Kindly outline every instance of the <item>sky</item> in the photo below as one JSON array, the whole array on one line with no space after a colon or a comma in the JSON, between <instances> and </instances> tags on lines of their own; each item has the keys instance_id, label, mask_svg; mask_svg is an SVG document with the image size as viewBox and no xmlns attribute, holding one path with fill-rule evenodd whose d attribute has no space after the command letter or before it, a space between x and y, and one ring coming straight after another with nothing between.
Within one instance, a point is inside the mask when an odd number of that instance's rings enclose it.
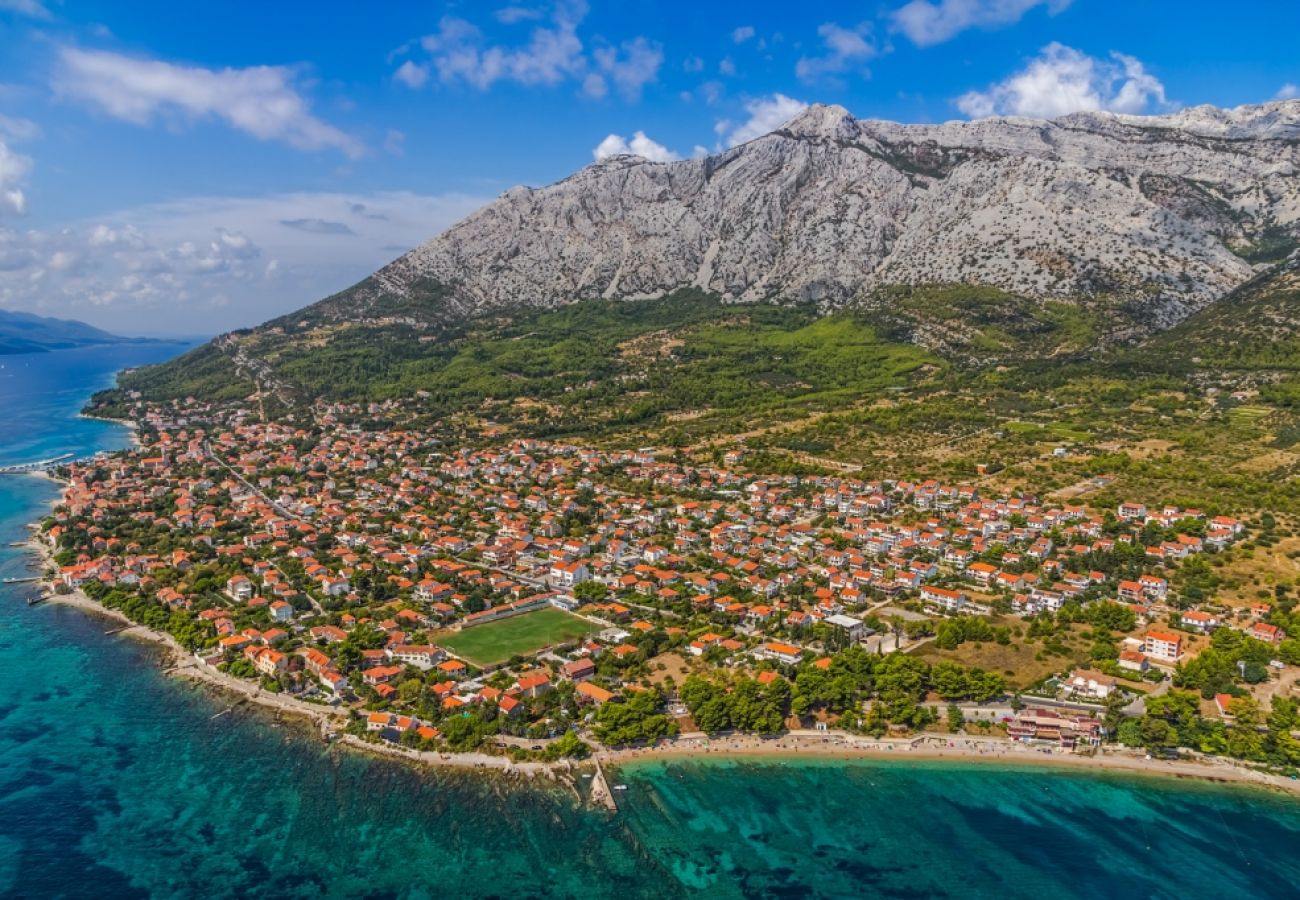
<instances>
[{"instance_id":1,"label":"sky","mask_svg":"<svg viewBox=\"0 0 1300 900\"><path fill-rule=\"evenodd\" d=\"M613 152L666 160L713 153L774 130L810 103L839 103L860 117L928 123L1005 114L1051 118L1084 109L1151 115L1201 104L1232 106L1300 97L1300 2L1179 0L910 0L711 3L659 0L358 3L327 0L175 4L142 0L0 0L0 307L82 320L127 335L206 335L252 325L339 291L517 184L545 185Z\"/></svg>"}]
</instances>

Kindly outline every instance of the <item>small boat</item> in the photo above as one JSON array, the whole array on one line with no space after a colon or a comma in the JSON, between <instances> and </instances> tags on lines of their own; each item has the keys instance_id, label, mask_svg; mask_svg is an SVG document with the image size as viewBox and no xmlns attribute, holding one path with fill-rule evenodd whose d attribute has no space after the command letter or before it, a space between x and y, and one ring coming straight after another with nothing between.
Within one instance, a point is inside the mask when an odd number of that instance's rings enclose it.
<instances>
[{"instance_id":1,"label":"small boat","mask_svg":"<svg viewBox=\"0 0 1300 900\"><path fill-rule=\"evenodd\" d=\"M627 785L623 784L618 784L613 787L613 790L624 791L628 789Z\"/></svg>"}]
</instances>

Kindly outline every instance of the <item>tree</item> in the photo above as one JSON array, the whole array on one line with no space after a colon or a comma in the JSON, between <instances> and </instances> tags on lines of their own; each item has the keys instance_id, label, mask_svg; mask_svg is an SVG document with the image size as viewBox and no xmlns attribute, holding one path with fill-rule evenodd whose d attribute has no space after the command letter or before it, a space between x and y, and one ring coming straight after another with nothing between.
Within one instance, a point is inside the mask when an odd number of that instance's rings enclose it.
<instances>
[{"instance_id":1,"label":"tree","mask_svg":"<svg viewBox=\"0 0 1300 900\"><path fill-rule=\"evenodd\" d=\"M572 731L566 731L562 736L547 746L545 753L546 757L551 760L562 758L584 758L590 754L590 747L584 742Z\"/></svg>"},{"instance_id":2,"label":"tree","mask_svg":"<svg viewBox=\"0 0 1300 900\"><path fill-rule=\"evenodd\" d=\"M584 603L598 603L604 600L608 594L608 588L603 583L593 580L581 582L575 586L573 593L575 598Z\"/></svg>"},{"instance_id":3,"label":"tree","mask_svg":"<svg viewBox=\"0 0 1300 900\"><path fill-rule=\"evenodd\" d=\"M965 718L961 708L954 703L950 703L947 708L947 725L949 732L956 733L961 731L965 723Z\"/></svg>"}]
</instances>

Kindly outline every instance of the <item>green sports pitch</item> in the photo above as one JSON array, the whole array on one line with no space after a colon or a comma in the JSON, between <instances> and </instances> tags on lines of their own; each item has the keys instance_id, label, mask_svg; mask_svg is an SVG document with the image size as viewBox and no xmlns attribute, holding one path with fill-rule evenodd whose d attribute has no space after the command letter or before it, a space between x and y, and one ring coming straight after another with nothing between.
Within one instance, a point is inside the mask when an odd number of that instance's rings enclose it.
<instances>
[{"instance_id":1,"label":"green sports pitch","mask_svg":"<svg viewBox=\"0 0 1300 900\"><path fill-rule=\"evenodd\" d=\"M516 655L526 656L543 648L575 639L597 631L597 626L586 620L555 608L547 608L467 628L461 631L436 637L438 643L453 653L479 666L497 665Z\"/></svg>"}]
</instances>

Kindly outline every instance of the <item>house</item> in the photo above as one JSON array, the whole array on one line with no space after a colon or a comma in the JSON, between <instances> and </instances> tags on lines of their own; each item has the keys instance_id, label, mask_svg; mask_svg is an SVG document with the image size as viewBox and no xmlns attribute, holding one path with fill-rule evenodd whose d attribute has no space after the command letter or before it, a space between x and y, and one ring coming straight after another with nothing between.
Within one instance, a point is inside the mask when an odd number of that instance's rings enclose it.
<instances>
[{"instance_id":1,"label":"house","mask_svg":"<svg viewBox=\"0 0 1300 900\"><path fill-rule=\"evenodd\" d=\"M389 658L393 661L411 665L426 672L447 657L440 647L429 645L415 645L399 644L387 648L386 652Z\"/></svg>"},{"instance_id":2,"label":"house","mask_svg":"<svg viewBox=\"0 0 1300 900\"><path fill-rule=\"evenodd\" d=\"M860 640L870 632L862 621L843 614L835 614L825 618L824 621L828 624L842 629L849 640L855 642Z\"/></svg>"},{"instance_id":3,"label":"house","mask_svg":"<svg viewBox=\"0 0 1300 900\"><path fill-rule=\"evenodd\" d=\"M1182 612L1180 619L1182 626L1190 630L1205 634L1209 633L1216 629L1221 623L1217 614L1196 610Z\"/></svg>"},{"instance_id":4,"label":"house","mask_svg":"<svg viewBox=\"0 0 1300 900\"><path fill-rule=\"evenodd\" d=\"M1286 632L1278 626L1269 623L1255 622L1247 631L1248 636L1269 644L1278 644L1287 637Z\"/></svg>"},{"instance_id":5,"label":"house","mask_svg":"<svg viewBox=\"0 0 1300 900\"><path fill-rule=\"evenodd\" d=\"M611 701L615 695L611 692L588 681L583 681L576 686L575 693L579 703L589 703L599 706Z\"/></svg>"},{"instance_id":6,"label":"house","mask_svg":"<svg viewBox=\"0 0 1300 900\"><path fill-rule=\"evenodd\" d=\"M590 659L585 657L580 659L567 662L561 666L561 672L563 676L575 682L583 682L595 675L596 669L594 662Z\"/></svg>"},{"instance_id":7,"label":"house","mask_svg":"<svg viewBox=\"0 0 1300 900\"><path fill-rule=\"evenodd\" d=\"M558 561L551 565L550 574L552 583L559 587L571 589L578 584L591 579L590 572L585 562L581 561L568 562Z\"/></svg>"},{"instance_id":8,"label":"house","mask_svg":"<svg viewBox=\"0 0 1300 900\"><path fill-rule=\"evenodd\" d=\"M963 592L931 585L924 585L920 592L921 598L926 604L937 607L947 612L954 613L960 611L966 602L967 598Z\"/></svg>"},{"instance_id":9,"label":"house","mask_svg":"<svg viewBox=\"0 0 1300 900\"><path fill-rule=\"evenodd\" d=\"M269 605L269 610L272 620L278 622L287 622L293 619L294 609L288 602L281 600L274 600Z\"/></svg>"},{"instance_id":10,"label":"house","mask_svg":"<svg viewBox=\"0 0 1300 900\"><path fill-rule=\"evenodd\" d=\"M1065 749L1074 749L1081 744L1087 746L1099 743L1101 735L1101 722L1086 716L1072 715L1064 712L1040 708L1022 710L1016 713L1012 721L1008 723L1007 734L1014 742L1043 741L1055 743Z\"/></svg>"},{"instance_id":11,"label":"house","mask_svg":"<svg viewBox=\"0 0 1300 900\"><path fill-rule=\"evenodd\" d=\"M1144 648L1146 654L1155 659L1166 662L1177 662L1182 658L1183 646L1182 637L1168 632L1158 631L1148 631L1145 637Z\"/></svg>"},{"instance_id":12,"label":"house","mask_svg":"<svg viewBox=\"0 0 1300 900\"><path fill-rule=\"evenodd\" d=\"M1147 657L1142 653L1136 650L1125 650L1120 653L1118 660L1118 665L1120 668L1141 673L1145 673L1149 668L1149 663Z\"/></svg>"},{"instance_id":13,"label":"house","mask_svg":"<svg viewBox=\"0 0 1300 900\"><path fill-rule=\"evenodd\" d=\"M227 580L226 585L226 591L229 596L237 602L246 602L253 596L254 590L252 582L245 575L236 575Z\"/></svg>"},{"instance_id":14,"label":"house","mask_svg":"<svg viewBox=\"0 0 1300 900\"><path fill-rule=\"evenodd\" d=\"M754 651L754 657L762 659L771 659L786 664L793 665L798 663L802 657L802 649L794 645L780 642L767 642Z\"/></svg>"},{"instance_id":15,"label":"house","mask_svg":"<svg viewBox=\"0 0 1300 900\"><path fill-rule=\"evenodd\" d=\"M254 651L253 665L258 671L267 676L274 676L287 668L287 658L285 654L267 647Z\"/></svg>"},{"instance_id":16,"label":"house","mask_svg":"<svg viewBox=\"0 0 1300 900\"><path fill-rule=\"evenodd\" d=\"M1074 670L1065 681L1065 685L1073 694L1084 697L1102 700L1107 699L1117 688L1117 679L1095 670Z\"/></svg>"},{"instance_id":17,"label":"house","mask_svg":"<svg viewBox=\"0 0 1300 900\"><path fill-rule=\"evenodd\" d=\"M520 693L524 696L530 698L537 698L551 689L550 677L544 672L534 672L520 676L517 683Z\"/></svg>"},{"instance_id":18,"label":"house","mask_svg":"<svg viewBox=\"0 0 1300 900\"><path fill-rule=\"evenodd\" d=\"M373 668L368 669L363 672L363 680L367 685L374 686L385 684L400 675L402 671L401 667L393 666L378 666Z\"/></svg>"}]
</instances>

